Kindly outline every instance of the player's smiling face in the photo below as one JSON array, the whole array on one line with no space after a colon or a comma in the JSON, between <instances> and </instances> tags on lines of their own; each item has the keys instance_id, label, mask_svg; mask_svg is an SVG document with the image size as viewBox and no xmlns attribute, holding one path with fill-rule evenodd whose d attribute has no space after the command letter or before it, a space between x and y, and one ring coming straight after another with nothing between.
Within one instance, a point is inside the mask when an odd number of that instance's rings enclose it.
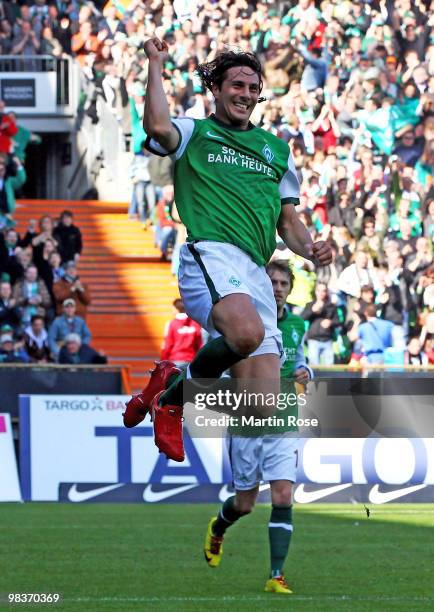
<instances>
[{"instance_id":1,"label":"player's smiling face","mask_svg":"<svg viewBox=\"0 0 434 612\"><path fill-rule=\"evenodd\" d=\"M257 103L260 92L260 86L258 74L247 66L231 67L226 72L220 89L216 84L213 88L213 92L216 102L216 111L215 116L223 122L242 128L247 128L252 111Z\"/></svg>"}]
</instances>

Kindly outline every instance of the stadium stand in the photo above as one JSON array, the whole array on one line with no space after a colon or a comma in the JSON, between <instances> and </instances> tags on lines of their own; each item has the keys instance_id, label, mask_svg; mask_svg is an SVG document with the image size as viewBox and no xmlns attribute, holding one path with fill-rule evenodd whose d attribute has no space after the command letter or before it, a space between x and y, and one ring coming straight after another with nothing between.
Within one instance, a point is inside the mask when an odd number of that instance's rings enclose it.
<instances>
[{"instance_id":1,"label":"stadium stand","mask_svg":"<svg viewBox=\"0 0 434 612\"><path fill-rule=\"evenodd\" d=\"M341 2L305 0L286 2L261 2L242 0L214 2L175 1L86 3L66 5L38 0L37 4L19 6L2 2L4 18L0 35L2 54L15 52L23 59L3 58L1 67L19 69L54 69L62 76L58 100L72 104L71 53L80 67L80 103L77 111L77 141L84 140L82 162L103 197L112 190L130 199L130 217L136 208L128 178L134 154L142 167L140 198L145 194L154 231L143 231L139 223L127 217L126 203L89 201L83 202L23 201L15 214L22 235L29 219L48 214L56 218L64 208L71 208L84 237L85 249L78 268L93 297L88 316L96 348L131 366L136 380L159 353L164 323L170 316L170 305L177 292L168 264L160 262L158 209L172 170L152 155L147 163L139 159L145 135L141 123L147 79L147 62L140 45L148 36L158 35L168 43L169 51L164 70L164 83L172 116L187 116L200 119L212 111L212 97L205 92L194 71L198 63L211 59L225 47L257 52L263 63L265 104L258 105L251 119L290 143L301 183L301 216L315 238L330 239L335 253L334 264L316 275L309 265L292 257L280 243L274 257L292 259L297 281L290 301L298 313L314 298L316 282L327 283L329 298L337 310L332 336L335 363L356 362L368 356L356 329L365 323L366 293L372 291L377 317L394 322L395 328L388 347L391 360L433 362L434 315L433 264L434 197L433 180L434 122L434 20L428 0ZM14 115L2 117L3 151L16 129ZM69 184L79 184L83 174L77 165ZM176 222L178 234L172 271L176 272L176 253L183 230ZM313 301L316 311L329 306ZM146 227L150 224L145 212L140 218ZM25 253L17 266L27 266ZM142 199L138 209L147 211Z\"/></svg>"},{"instance_id":2,"label":"stadium stand","mask_svg":"<svg viewBox=\"0 0 434 612\"><path fill-rule=\"evenodd\" d=\"M150 233L144 232L138 224L126 217L124 204L96 201L77 202L65 201L23 201L19 203L15 216L18 230L25 231L31 219L41 217L48 209L54 217L58 217L65 208L73 212L76 223L83 235L84 251L79 263L80 277L91 287L93 299L88 311L87 322L92 334L92 345L107 354L110 363L129 366L133 390L142 385L144 372L152 367L154 359L159 357L165 324L172 313L171 304L177 293L177 287L168 265L161 262L159 250L155 247Z\"/></svg>"}]
</instances>

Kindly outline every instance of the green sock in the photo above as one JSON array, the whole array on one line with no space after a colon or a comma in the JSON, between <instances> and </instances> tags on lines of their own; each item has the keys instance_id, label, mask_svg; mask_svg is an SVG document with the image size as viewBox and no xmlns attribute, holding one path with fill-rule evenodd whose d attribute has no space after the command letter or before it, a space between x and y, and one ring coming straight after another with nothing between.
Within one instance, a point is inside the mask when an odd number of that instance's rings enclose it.
<instances>
[{"instance_id":1,"label":"green sock","mask_svg":"<svg viewBox=\"0 0 434 612\"><path fill-rule=\"evenodd\" d=\"M218 379L226 370L246 357L235 352L227 343L224 337L221 336L208 343L199 351L194 359L189 366L191 378L208 379ZM160 404L182 405L183 401L183 383L186 377L186 373L182 372L167 389L160 399Z\"/></svg>"},{"instance_id":2,"label":"green sock","mask_svg":"<svg viewBox=\"0 0 434 612\"><path fill-rule=\"evenodd\" d=\"M244 514L235 509L234 504L235 500L235 496L231 496L224 502L220 510L216 521L213 526L213 533L217 536L222 537L227 529L240 518L244 515Z\"/></svg>"},{"instance_id":3,"label":"green sock","mask_svg":"<svg viewBox=\"0 0 434 612\"><path fill-rule=\"evenodd\" d=\"M271 562L271 577L280 576L283 572L283 568L288 552L293 529L292 520L292 506L274 506L273 504L271 513L269 525L270 558Z\"/></svg>"}]
</instances>

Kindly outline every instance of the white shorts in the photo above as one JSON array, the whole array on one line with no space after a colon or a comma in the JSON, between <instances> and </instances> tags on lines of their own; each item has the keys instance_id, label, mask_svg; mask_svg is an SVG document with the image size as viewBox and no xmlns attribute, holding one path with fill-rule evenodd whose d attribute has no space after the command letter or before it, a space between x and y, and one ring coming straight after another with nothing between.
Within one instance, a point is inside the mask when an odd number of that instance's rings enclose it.
<instances>
[{"instance_id":1,"label":"white shorts","mask_svg":"<svg viewBox=\"0 0 434 612\"><path fill-rule=\"evenodd\" d=\"M293 431L279 435L268 435L257 437L245 437L228 435L227 440L228 452L232 470L234 486L236 490L249 490L254 488L263 480L268 482L276 480L286 480L296 483L298 438L294 436Z\"/></svg>"},{"instance_id":2,"label":"white shorts","mask_svg":"<svg viewBox=\"0 0 434 612\"><path fill-rule=\"evenodd\" d=\"M283 353L281 333L277 326L277 311L271 281L263 267L258 266L245 252L233 245L211 241L201 241L183 244L180 251L179 282L179 289L187 314L196 321L214 338L221 336L214 327L211 318L211 311L214 304L227 295L240 293L249 295L265 327L265 335L262 343L250 356L272 353L282 357Z\"/></svg>"}]
</instances>

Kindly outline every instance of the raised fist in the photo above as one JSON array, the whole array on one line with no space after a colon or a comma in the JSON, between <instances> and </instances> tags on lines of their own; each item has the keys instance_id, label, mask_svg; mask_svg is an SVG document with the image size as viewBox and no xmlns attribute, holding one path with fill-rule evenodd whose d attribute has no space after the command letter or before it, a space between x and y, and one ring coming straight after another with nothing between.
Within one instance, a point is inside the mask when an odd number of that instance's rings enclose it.
<instances>
[{"instance_id":1,"label":"raised fist","mask_svg":"<svg viewBox=\"0 0 434 612\"><path fill-rule=\"evenodd\" d=\"M167 54L168 50L168 46L166 42L161 40L156 37L147 40L144 44L144 50L149 60L157 60L162 61L166 59Z\"/></svg>"}]
</instances>

